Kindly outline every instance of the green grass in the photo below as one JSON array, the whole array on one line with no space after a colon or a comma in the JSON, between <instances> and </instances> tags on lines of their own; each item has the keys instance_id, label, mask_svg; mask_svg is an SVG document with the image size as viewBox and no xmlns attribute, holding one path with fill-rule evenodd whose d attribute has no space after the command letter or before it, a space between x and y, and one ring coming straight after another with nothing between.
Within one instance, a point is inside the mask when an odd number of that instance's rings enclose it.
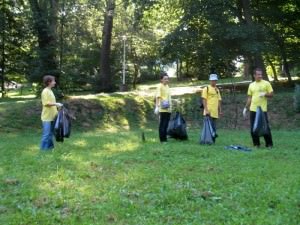
<instances>
[{"instance_id":1,"label":"green grass","mask_svg":"<svg viewBox=\"0 0 300 225\"><path fill-rule=\"evenodd\" d=\"M225 150L224 146L231 144L242 144L251 147L250 136L247 131L220 130L216 146L203 146L198 144L199 130L190 130L190 140L186 142L171 141L163 146L157 142L157 131L145 130L146 142L141 142L141 130L124 132L76 132L62 144L58 143L53 152L39 152L40 133L27 132L14 134L0 134L0 224L81 224L124 224L159 225L174 224L183 225L187 224L202 225L234 224L273 225L298 225L300 220L300 163L299 132L273 131L275 147L271 150L263 149L254 150L250 153L237 151Z\"/></svg>"},{"instance_id":2,"label":"green grass","mask_svg":"<svg viewBox=\"0 0 300 225\"><path fill-rule=\"evenodd\" d=\"M199 80L194 78L192 79L188 79L177 81L177 79L172 77L171 79L170 77L170 84L169 82L170 87L191 87L195 86L208 85L210 82L207 80ZM148 81L138 85L137 89L140 90L155 90L159 82L159 80L155 81ZM244 81L244 78L240 77L236 77L234 78L230 78L220 79L218 82L218 84L222 84L227 83Z\"/></svg>"}]
</instances>

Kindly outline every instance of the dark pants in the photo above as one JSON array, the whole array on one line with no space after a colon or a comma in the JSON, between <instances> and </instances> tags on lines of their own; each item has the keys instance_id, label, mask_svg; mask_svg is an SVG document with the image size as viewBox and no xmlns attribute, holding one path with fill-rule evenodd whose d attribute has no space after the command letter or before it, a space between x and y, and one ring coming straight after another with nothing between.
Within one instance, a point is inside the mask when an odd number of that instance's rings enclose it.
<instances>
[{"instance_id":1,"label":"dark pants","mask_svg":"<svg viewBox=\"0 0 300 225\"><path fill-rule=\"evenodd\" d=\"M215 118L211 117L211 123L213 128L216 134L216 126L217 118Z\"/></svg>"},{"instance_id":2,"label":"dark pants","mask_svg":"<svg viewBox=\"0 0 300 225\"><path fill-rule=\"evenodd\" d=\"M252 131L253 131L254 122L255 120L256 112L250 111L250 117L251 131L251 135L254 147L255 146L260 146L260 141L259 136L255 135ZM268 126L268 134L264 135L265 143L266 147L272 147L273 145L272 137L268 119L267 112L264 112Z\"/></svg>"},{"instance_id":3,"label":"dark pants","mask_svg":"<svg viewBox=\"0 0 300 225\"><path fill-rule=\"evenodd\" d=\"M215 143L216 138L218 137L216 127L217 118L210 117L211 124L213 129L215 133L215 137L213 137L213 142Z\"/></svg>"},{"instance_id":4,"label":"dark pants","mask_svg":"<svg viewBox=\"0 0 300 225\"><path fill-rule=\"evenodd\" d=\"M167 130L170 118L171 113L165 112L161 112L160 115L159 130L159 134L160 142L166 142L167 140Z\"/></svg>"}]
</instances>

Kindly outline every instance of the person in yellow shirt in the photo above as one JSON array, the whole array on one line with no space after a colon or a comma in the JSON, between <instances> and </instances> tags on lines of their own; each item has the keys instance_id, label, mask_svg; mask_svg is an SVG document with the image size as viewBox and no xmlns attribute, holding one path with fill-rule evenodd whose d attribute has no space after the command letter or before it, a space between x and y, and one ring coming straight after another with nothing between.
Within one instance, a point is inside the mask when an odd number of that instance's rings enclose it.
<instances>
[{"instance_id":1,"label":"person in yellow shirt","mask_svg":"<svg viewBox=\"0 0 300 225\"><path fill-rule=\"evenodd\" d=\"M43 108L42 109L41 117L43 128L42 137L40 146L41 150L50 150L54 148L53 137L54 124L54 120L57 114L57 107L62 107L62 103L56 103L56 100L54 95L51 89L56 85L55 77L50 75L47 75L43 77L43 82L45 86L41 94L41 99Z\"/></svg>"},{"instance_id":2,"label":"person in yellow shirt","mask_svg":"<svg viewBox=\"0 0 300 225\"><path fill-rule=\"evenodd\" d=\"M221 104L222 99L221 96L220 91L217 87L216 85L218 80L218 78L217 74L210 74L209 78L210 82L210 85L209 85L202 90L202 98L204 110L203 111L203 115L206 116L210 116L214 129L216 130L216 120L222 115Z\"/></svg>"},{"instance_id":3,"label":"person in yellow shirt","mask_svg":"<svg viewBox=\"0 0 300 225\"><path fill-rule=\"evenodd\" d=\"M160 83L157 88L156 99L156 101L155 114L159 114L159 134L160 142L163 143L167 142L167 130L169 122L172 109L172 104L171 95L169 87L169 78L167 74L163 72L160 76Z\"/></svg>"},{"instance_id":4,"label":"person in yellow shirt","mask_svg":"<svg viewBox=\"0 0 300 225\"><path fill-rule=\"evenodd\" d=\"M255 81L250 84L248 88L248 96L245 108L244 107L243 114L244 118L245 118L248 110L250 110L251 135L254 147L260 147L260 143L259 136L255 135L252 131L253 130L254 122L256 114L257 107L260 106L265 115L267 121L268 127L268 134L264 135L265 143L266 147L272 148L273 144L271 132L269 125L267 113L267 103L268 99L273 97L273 89L270 83L271 82L266 81L262 79L262 69L258 68L257 67L254 71L254 77Z\"/></svg>"}]
</instances>

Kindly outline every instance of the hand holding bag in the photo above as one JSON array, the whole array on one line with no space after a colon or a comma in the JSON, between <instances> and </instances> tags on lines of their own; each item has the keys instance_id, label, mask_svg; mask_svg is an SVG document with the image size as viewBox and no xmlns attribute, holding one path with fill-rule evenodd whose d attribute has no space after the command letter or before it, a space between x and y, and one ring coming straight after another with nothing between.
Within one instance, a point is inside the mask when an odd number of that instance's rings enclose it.
<instances>
[{"instance_id":1,"label":"hand holding bag","mask_svg":"<svg viewBox=\"0 0 300 225\"><path fill-rule=\"evenodd\" d=\"M168 100L162 100L161 103L161 109L168 109L170 106L170 104Z\"/></svg>"}]
</instances>

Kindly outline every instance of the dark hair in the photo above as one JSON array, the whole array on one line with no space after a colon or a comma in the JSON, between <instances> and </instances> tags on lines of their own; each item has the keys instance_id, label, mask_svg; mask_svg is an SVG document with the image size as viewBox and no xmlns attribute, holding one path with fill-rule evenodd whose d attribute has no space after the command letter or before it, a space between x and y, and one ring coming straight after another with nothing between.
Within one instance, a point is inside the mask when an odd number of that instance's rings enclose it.
<instances>
[{"instance_id":1,"label":"dark hair","mask_svg":"<svg viewBox=\"0 0 300 225\"><path fill-rule=\"evenodd\" d=\"M169 75L165 72L161 72L160 75L160 80L161 80L166 76L167 76Z\"/></svg>"},{"instance_id":2,"label":"dark hair","mask_svg":"<svg viewBox=\"0 0 300 225\"><path fill-rule=\"evenodd\" d=\"M43 84L47 87L49 84L50 83L54 80L55 80L55 77L51 75L45 75L43 78Z\"/></svg>"},{"instance_id":3,"label":"dark hair","mask_svg":"<svg viewBox=\"0 0 300 225\"><path fill-rule=\"evenodd\" d=\"M258 67L254 69L254 73L255 75L257 71L263 72L264 71L260 68Z\"/></svg>"}]
</instances>

